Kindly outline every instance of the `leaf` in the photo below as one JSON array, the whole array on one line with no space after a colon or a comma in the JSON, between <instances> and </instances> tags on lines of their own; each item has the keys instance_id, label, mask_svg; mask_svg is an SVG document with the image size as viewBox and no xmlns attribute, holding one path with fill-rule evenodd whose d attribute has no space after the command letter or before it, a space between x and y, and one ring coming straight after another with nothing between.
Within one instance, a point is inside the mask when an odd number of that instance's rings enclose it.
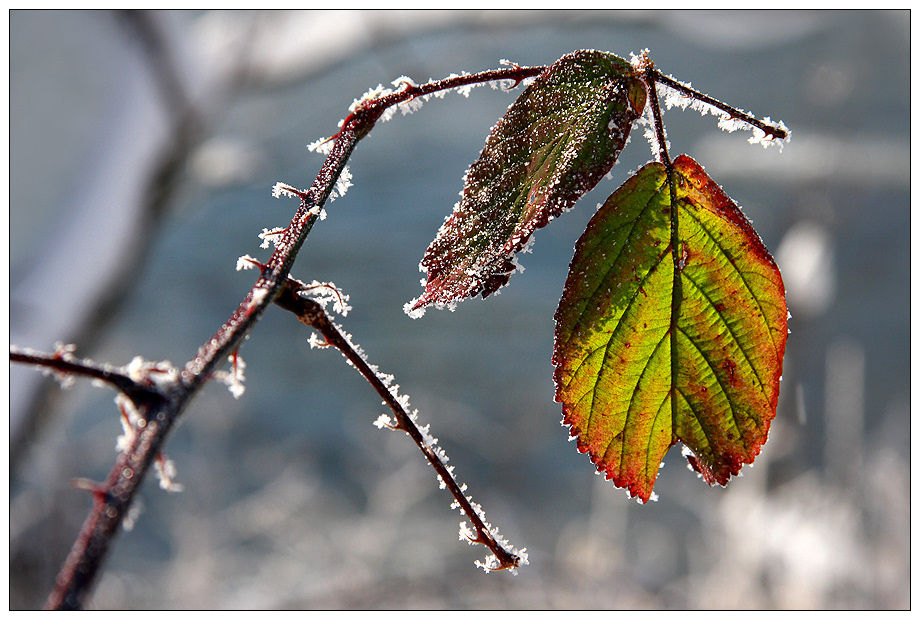
<instances>
[{"instance_id":1,"label":"leaf","mask_svg":"<svg viewBox=\"0 0 920 620\"><path fill-rule=\"evenodd\" d=\"M787 333L787 312L782 277L767 249L740 210L694 160L683 154L673 162L676 205L672 205L665 166L657 161L646 165L605 201L579 240L556 316L554 360L557 401L563 404L564 419L582 452L587 452L600 472L645 502L650 498L663 456L678 441L683 442L689 463L710 484L724 485L760 452L775 414Z\"/></svg>"},{"instance_id":2,"label":"leaf","mask_svg":"<svg viewBox=\"0 0 920 620\"><path fill-rule=\"evenodd\" d=\"M579 50L556 61L528 87L494 127L478 160L472 165L466 176L462 197L421 260L421 269L428 274L423 295L411 304L411 311L433 304L442 307L481 293L484 298L506 284L516 267L514 257L527 243L533 232L569 208L610 170L627 139L632 124L645 107L646 88L629 62L605 52Z\"/></svg>"}]
</instances>

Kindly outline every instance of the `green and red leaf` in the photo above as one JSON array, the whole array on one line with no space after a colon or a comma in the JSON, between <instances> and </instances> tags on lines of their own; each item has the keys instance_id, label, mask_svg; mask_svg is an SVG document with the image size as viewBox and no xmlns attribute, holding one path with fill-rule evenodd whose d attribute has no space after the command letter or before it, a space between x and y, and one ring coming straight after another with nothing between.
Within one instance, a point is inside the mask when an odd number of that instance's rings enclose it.
<instances>
[{"instance_id":1,"label":"green and red leaf","mask_svg":"<svg viewBox=\"0 0 920 620\"><path fill-rule=\"evenodd\" d=\"M579 240L557 313L554 355L556 394L580 451L588 453L599 471L643 501L650 499L663 457L678 440L689 450L687 458L708 484L725 484L760 453L776 411L787 332L787 312L782 278L769 252L740 210L694 160L684 154L674 161L671 184L664 164L648 163L613 194L598 211Z\"/></svg>"},{"instance_id":2,"label":"green and red leaf","mask_svg":"<svg viewBox=\"0 0 920 620\"><path fill-rule=\"evenodd\" d=\"M631 126L645 108L646 88L630 63L610 53L579 50L556 61L527 88L494 127L478 160L469 169L460 201L422 258L421 267L428 275L423 295L409 305L412 311L432 304L442 307L479 294L487 296L505 284L516 267L514 257L530 240L532 233L569 208L610 170L626 142Z\"/></svg>"}]
</instances>

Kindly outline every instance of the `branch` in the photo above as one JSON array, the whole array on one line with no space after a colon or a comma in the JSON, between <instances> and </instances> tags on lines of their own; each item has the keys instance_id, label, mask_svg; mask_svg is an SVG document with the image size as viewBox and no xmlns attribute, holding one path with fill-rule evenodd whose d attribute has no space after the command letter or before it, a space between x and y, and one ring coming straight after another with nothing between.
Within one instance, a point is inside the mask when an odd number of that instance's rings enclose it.
<instances>
[{"instance_id":1,"label":"branch","mask_svg":"<svg viewBox=\"0 0 920 620\"><path fill-rule=\"evenodd\" d=\"M668 76L662 74L649 65L646 72L654 76L656 81L682 93L687 96L724 112L729 118L741 121L759 129L770 140L786 140L789 136L789 131L782 123L775 125L769 122L769 119L759 120L747 113L726 104L710 96L695 90L688 86Z\"/></svg>"},{"instance_id":2,"label":"branch","mask_svg":"<svg viewBox=\"0 0 920 620\"><path fill-rule=\"evenodd\" d=\"M11 349L11 360L103 380L120 390L131 399L135 408L121 453L105 481L91 487L94 504L57 578L55 586L45 606L49 608L79 608L83 606L122 521L127 514L134 496L150 468L161 456L161 448L169 432L197 392L216 372L229 355L235 352L268 307L283 290L295 258L334 188L354 148L389 108L422 96L448 89L497 80L509 80L515 86L523 80L543 72L546 68L513 66L472 74L453 76L419 86L403 80L398 91L363 99L356 103L332 140L332 147L311 187L306 192L284 185L282 192L298 197L301 203L268 262L260 265L260 277L232 315L180 371L171 370L165 377L157 364L142 364L130 374L119 373L100 365ZM515 566L524 561L507 552L489 535L485 525L478 517L477 508L464 500L460 505L477 528L474 541L489 545L496 554L497 569ZM453 477L446 475L441 478L448 485Z\"/></svg>"},{"instance_id":3,"label":"branch","mask_svg":"<svg viewBox=\"0 0 920 620\"><path fill-rule=\"evenodd\" d=\"M45 369L58 378L65 384L74 376L81 376L107 383L127 396L137 405L158 397L158 392L153 386L140 383L126 373L124 369L96 363L87 359L77 359L72 353L73 347L57 346L56 352L50 354L29 349L22 349L12 346L10 352L10 361L32 365L38 368Z\"/></svg>"},{"instance_id":4,"label":"branch","mask_svg":"<svg viewBox=\"0 0 920 620\"><path fill-rule=\"evenodd\" d=\"M274 303L295 314L301 322L319 331L325 340L325 345L335 346L371 385L396 417L395 425L384 415L375 425L406 432L413 440L436 472L442 488L447 488L455 499L455 505L469 520L473 528L472 532L467 528L461 529L461 537L471 544L482 544L491 550L493 555L477 565L488 571L493 570L514 569L527 563L526 549L518 552L502 543L497 530L489 525L480 506L465 494L467 486L458 483L453 474L453 467L446 464L448 459L443 449L436 446L437 440L428 433L428 427L419 428L416 413L407 412L408 398L397 396L396 386L388 387L392 377L382 376L370 365L348 336L344 335L329 318L321 304L305 296L314 287L289 277Z\"/></svg>"}]
</instances>

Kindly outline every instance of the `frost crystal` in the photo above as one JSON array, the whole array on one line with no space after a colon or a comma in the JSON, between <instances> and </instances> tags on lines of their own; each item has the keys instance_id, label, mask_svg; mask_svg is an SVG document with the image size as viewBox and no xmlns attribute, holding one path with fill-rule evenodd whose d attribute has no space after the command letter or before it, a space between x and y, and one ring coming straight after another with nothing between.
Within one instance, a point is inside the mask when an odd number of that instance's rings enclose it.
<instances>
[{"instance_id":1,"label":"frost crystal","mask_svg":"<svg viewBox=\"0 0 920 620\"><path fill-rule=\"evenodd\" d=\"M277 247L286 229L281 227L274 227L276 228L268 229L264 228L258 236L263 241L260 245L261 248L265 249L269 248L269 244L273 244Z\"/></svg>"},{"instance_id":2,"label":"frost crystal","mask_svg":"<svg viewBox=\"0 0 920 620\"><path fill-rule=\"evenodd\" d=\"M136 436L136 428L142 425L144 421L131 399L122 393L118 393L115 398L116 404L121 413L121 421L123 430L123 434L118 437L116 441L116 450L120 453L126 452L132 444Z\"/></svg>"},{"instance_id":3,"label":"frost crystal","mask_svg":"<svg viewBox=\"0 0 920 620\"><path fill-rule=\"evenodd\" d=\"M657 134L654 128L655 124L652 111L651 106L647 106L642 116L637 120L637 124L644 127L644 136L648 141L653 157L657 158L660 154L660 146L658 140Z\"/></svg>"},{"instance_id":4,"label":"frost crystal","mask_svg":"<svg viewBox=\"0 0 920 620\"><path fill-rule=\"evenodd\" d=\"M330 201L334 200L338 197L344 196L347 190L353 185L352 181L352 175L346 165L341 172L339 177L336 182L334 188L330 194ZM325 219L321 213L321 219Z\"/></svg>"},{"instance_id":5,"label":"frost crystal","mask_svg":"<svg viewBox=\"0 0 920 620\"><path fill-rule=\"evenodd\" d=\"M328 155L332 150L335 141L331 138L320 138L306 146L310 152L315 152L324 155Z\"/></svg>"},{"instance_id":6,"label":"frost crystal","mask_svg":"<svg viewBox=\"0 0 920 620\"><path fill-rule=\"evenodd\" d=\"M245 392L245 387L244 385L245 377L244 373L246 365L242 357L238 352L231 356L232 369L227 378L227 382L230 391L235 399L239 399Z\"/></svg>"},{"instance_id":7,"label":"frost crystal","mask_svg":"<svg viewBox=\"0 0 920 620\"><path fill-rule=\"evenodd\" d=\"M271 193L274 198L279 198L283 196L299 198L299 190L291 186L281 182L276 182Z\"/></svg>"},{"instance_id":8,"label":"frost crystal","mask_svg":"<svg viewBox=\"0 0 920 620\"><path fill-rule=\"evenodd\" d=\"M768 117L761 119L762 124L774 126L786 132L786 139L777 139L769 136L762 130L739 118L735 117L730 113L659 82L657 86L667 109L674 107L685 109L689 107L704 116L710 114L718 118L718 128L728 132L749 129L754 134L747 141L752 144L759 144L766 148L777 145L781 152L784 144L788 140L790 132L782 122L774 122ZM668 78L690 89L692 84L678 81L669 75Z\"/></svg>"},{"instance_id":9,"label":"frost crystal","mask_svg":"<svg viewBox=\"0 0 920 620\"><path fill-rule=\"evenodd\" d=\"M236 266L236 271L246 270L255 268L259 263L249 255L247 254L239 257Z\"/></svg>"},{"instance_id":10,"label":"frost crystal","mask_svg":"<svg viewBox=\"0 0 920 620\"><path fill-rule=\"evenodd\" d=\"M373 422L374 426L381 429L386 428L393 430L396 428L391 418L386 414L382 414Z\"/></svg>"},{"instance_id":11,"label":"frost crystal","mask_svg":"<svg viewBox=\"0 0 920 620\"><path fill-rule=\"evenodd\" d=\"M423 306L415 309L412 308L418 300L418 297L404 304L403 309L404 311L410 318L415 319L421 318L425 313L427 306Z\"/></svg>"},{"instance_id":12,"label":"frost crystal","mask_svg":"<svg viewBox=\"0 0 920 620\"><path fill-rule=\"evenodd\" d=\"M179 484L174 481L177 471L174 462L166 457L161 453L157 458L155 462L155 469L160 481L160 487L170 493L176 493L184 490L183 485Z\"/></svg>"},{"instance_id":13,"label":"frost crystal","mask_svg":"<svg viewBox=\"0 0 920 620\"><path fill-rule=\"evenodd\" d=\"M136 523L143 511L143 503L140 497L136 496L122 521L122 526L125 531L132 531Z\"/></svg>"},{"instance_id":14,"label":"frost crystal","mask_svg":"<svg viewBox=\"0 0 920 620\"><path fill-rule=\"evenodd\" d=\"M302 297L311 299L319 304L324 310L329 302L333 302L332 311L342 316L346 316L352 307L348 305L349 296L336 287L335 283L327 282L320 282L315 280L309 284L303 284L303 287L296 293Z\"/></svg>"}]
</instances>

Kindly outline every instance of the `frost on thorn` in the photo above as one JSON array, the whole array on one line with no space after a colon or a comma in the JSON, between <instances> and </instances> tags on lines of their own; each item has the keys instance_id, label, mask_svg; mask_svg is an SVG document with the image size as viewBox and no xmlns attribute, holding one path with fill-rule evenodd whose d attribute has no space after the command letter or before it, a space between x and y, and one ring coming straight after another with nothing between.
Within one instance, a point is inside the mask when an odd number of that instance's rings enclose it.
<instances>
[{"instance_id":1,"label":"frost on thorn","mask_svg":"<svg viewBox=\"0 0 920 620\"><path fill-rule=\"evenodd\" d=\"M300 198L303 192L287 184L281 182L277 182L273 187L272 194L273 198L279 198L283 196L289 197Z\"/></svg>"},{"instance_id":2,"label":"frost on thorn","mask_svg":"<svg viewBox=\"0 0 920 620\"><path fill-rule=\"evenodd\" d=\"M285 228L280 227L276 227L271 229L264 228L258 236L262 241L260 248L267 249L271 243L277 247L286 230Z\"/></svg>"},{"instance_id":3,"label":"frost on thorn","mask_svg":"<svg viewBox=\"0 0 920 620\"><path fill-rule=\"evenodd\" d=\"M392 430L396 430L397 427L390 417L386 414L381 414L373 423L375 427L382 429L386 428Z\"/></svg>"},{"instance_id":4,"label":"frost on thorn","mask_svg":"<svg viewBox=\"0 0 920 620\"><path fill-rule=\"evenodd\" d=\"M378 86L370 89L363 95L359 98L355 99L349 108L349 111L353 113L359 109L364 103L369 102L392 93L392 89L384 88L382 84L378 84Z\"/></svg>"},{"instance_id":5,"label":"frost on thorn","mask_svg":"<svg viewBox=\"0 0 920 620\"><path fill-rule=\"evenodd\" d=\"M160 481L160 487L170 493L176 493L184 490L184 486L174 481L177 471L176 467L173 461L160 452L155 461L155 469Z\"/></svg>"},{"instance_id":6,"label":"frost on thorn","mask_svg":"<svg viewBox=\"0 0 920 620\"><path fill-rule=\"evenodd\" d=\"M334 143L334 138L320 138L306 146L310 152L315 152L324 155L331 153Z\"/></svg>"},{"instance_id":7,"label":"frost on thorn","mask_svg":"<svg viewBox=\"0 0 920 620\"><path fill-rule=\"evenodd\" d=\"M760 144L765 148L776 145L781 153L786 142L788 142L791 136L791 132L782 121L774 122L768 116L761 120L764 124L776 127L785 133L785 138L781 139L770 136L758 128L754 128L753 134L747 141L752 144Z\"/></svg>"},{"instance_id":8,"label":"frost on thorn","mask_svg":"<svg viewBox=\"0 0 920 620\"><path fill-rule=\"evenodd\" d=\"M466 520L460 522L459 536L459 540L464 541L471 545L475 544L478 538L478 537L469 524Z\"/></svg>"},{"instance_id":9,"label":"frost on thorn","mask_svg":"<svg viewBox=\"0 0 920 620\"><path fill-rule=\"evenodd\" d=\"M136 436L136 428L141 427L144 421L137 409L132 400L122 393L118 393L115 397L115 402L120 414L120 419L124 433L118 437L116 441L116 450L120 453L126 453L133 443Z\"/></svg>"},{"instance_id":10,"label":"frost on thorn","mask_svg":"<svg viewBox=\"0 0 920 620\"><path fill-rule=\"evenodd\" d=\"M231 369L229 372L225 371L219 371L215 373L215 378L219 380L228 386L229 390L235 399L241 398L245 392L245 375L244 373L246 365L241 356L237 351L229 356L229 360L231 364Z\"/></svg>"},{"instance_id":11,"label":"frost on thorn","mask_svg":"<svg viewBox=\"0 0 920 620\"><path fill-rule=\"evenodd\" d=\"M341 291L333 282L320 282L315 280L309 284L302 284L302 286L296 293L302 297L308 298L316 302L324 309L329 302L333 304L332 308L333 312L345 317L352 308L347 302L349 301L349 296Z\"/></svg>"},{"instance_id":12,"label":"frost on thorn","mask_svg":"<svg viewBox=\"0 0 920 620\"><path fill-rule=\"evenodd\" d=\"M247 254L239 257L236 266L236 271L252 269L260 265L261 264L249 255Z\"/></svg>"}]
</instances>

